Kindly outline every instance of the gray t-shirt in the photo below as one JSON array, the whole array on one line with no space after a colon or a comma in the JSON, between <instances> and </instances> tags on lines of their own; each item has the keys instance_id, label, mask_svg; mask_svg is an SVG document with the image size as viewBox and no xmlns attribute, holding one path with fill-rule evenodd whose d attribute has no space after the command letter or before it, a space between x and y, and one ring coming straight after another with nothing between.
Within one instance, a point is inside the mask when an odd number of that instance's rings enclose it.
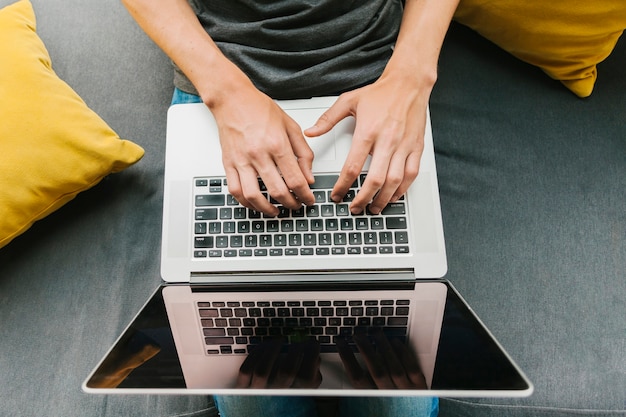
<instances>
[{"instance_id":1,"label":"gray t-shirt","mask_svg":"<svg viewBox=\"0 0 626 417\"><path fill-rule=\"evenodd\" d=\"M244 72L261 91L276 99L304 98L341 93L375 81L381 74L391 54L399 29L403 11L402 0L189 0L200 21L222 52ZM191 82L176 67L175 86L186 92L198 94ZM219 74L205 74L209 77L219 77Z\"/></svg>"}]
</instances>

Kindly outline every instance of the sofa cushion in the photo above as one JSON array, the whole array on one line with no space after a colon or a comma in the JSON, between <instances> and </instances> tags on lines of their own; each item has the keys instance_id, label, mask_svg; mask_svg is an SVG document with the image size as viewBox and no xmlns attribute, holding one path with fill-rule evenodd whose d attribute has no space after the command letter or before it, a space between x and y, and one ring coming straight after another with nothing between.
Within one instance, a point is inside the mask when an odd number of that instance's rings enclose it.
<instances>
[{"instance_id":1,"label":"sofa cushion","mask_svg":"<svg viewBox=\"0 0 626 417\"><path fill-rule=\"evenodd\" d=\"M626 2L610 0L561 0L551 1L535 0L529 1L507 0L461 0L455 15L457 21L470 27L518 58L541 68L551 77L560 81L580 98L591 95L597 76L596 64L604 60L612 51L626 26Z\"/></svg>"},{"instance_id":2,"label":"sofa cushion","mask_svg":"<svg viewBox=\"0 0 626 417\"><path fill-rule=\"evenodd\" d=\"M68 202L80 192L93 186L109 174L120 171L138 161L143 156L144 150L134 143L122 139L64 82L53 71L49 54L36 32L35 14L29 0L21 0L0 10L0 131L0 152L2 156L0 167L0 247L4 246L39 220Z\"/></svg>"}]
</instances>

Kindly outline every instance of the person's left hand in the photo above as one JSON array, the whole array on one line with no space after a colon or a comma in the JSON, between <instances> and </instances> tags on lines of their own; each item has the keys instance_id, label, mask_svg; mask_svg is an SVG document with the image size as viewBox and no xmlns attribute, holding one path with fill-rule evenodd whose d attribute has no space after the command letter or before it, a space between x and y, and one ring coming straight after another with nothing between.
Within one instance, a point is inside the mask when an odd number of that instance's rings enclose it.
<instances>
[{"instance_id":1,"label":"person's left hand","mask_svg":"<svg viewBox=\"0 0 626 417\"><path fill-rule=\"evenodd\" d=\"M351 213L356 214L363 212L368 205L371 212L377 214L390 202L397 201L407 190L418 174L423 147L427 105L432 86L425 82L425 87L415 87L415 81L383 74L379 80L372 84L341 95L338 99L318 120L314 126L304 131L305 135L312 137L319 136L329 131L341 120L349 116L355 116L356 126L350 151L330 197L336 202L340 201L360 174L366 161L368 154L372 155L371 164L365 181L361 189L351 204Z\"/></svg>"}]
</instances>

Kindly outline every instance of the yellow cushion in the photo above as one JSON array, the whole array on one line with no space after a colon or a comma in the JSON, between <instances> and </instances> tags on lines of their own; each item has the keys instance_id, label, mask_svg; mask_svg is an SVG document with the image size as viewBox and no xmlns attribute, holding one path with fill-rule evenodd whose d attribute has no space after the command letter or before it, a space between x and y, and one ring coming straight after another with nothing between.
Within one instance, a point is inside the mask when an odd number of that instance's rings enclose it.
<instances>
[{"instance_id":1,"label":"yellow cushion","mask_svg":"<svg viewBox=\"0 0 626 417\"><path fill-rule=\"evenodd\" d=\"M129 141L121 140L111 128L81 100L79 96L54 73L46 48L36 33L35 17L30 1L22 0L0 9L0 247L4 246L38 220L60 207L81 192L97 184L104 176L121 170L138 161L143 155L143 149Z\"/></svg>"},{"instance_id":2,"label":"yellow cushion","mask_svg":"<svg viewBox=\"0 0 626 417\"><path fill-rule=\"evenodd\" d=\"M597 77L596 65L608 57L626 26L626 1L622 0L461 0L454 19L468 26L515 56L542 69L551 77L560 81L579 97L586 97L591 94Z\"/></svg>"}]
</instances>

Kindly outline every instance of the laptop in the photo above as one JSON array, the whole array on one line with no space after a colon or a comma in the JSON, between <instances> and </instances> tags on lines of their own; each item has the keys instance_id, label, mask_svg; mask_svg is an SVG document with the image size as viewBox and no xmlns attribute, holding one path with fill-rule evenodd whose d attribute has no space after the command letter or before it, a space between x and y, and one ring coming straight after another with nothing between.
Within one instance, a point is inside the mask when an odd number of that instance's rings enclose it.
<instances>
[{"instance_id":1,"label":"laptop","mask_svg":"<svg viewBox=\"0 0 626 417\"><path fill-rule=\"evenodd\" d=\"M315 204L296 210L282 209L275 219L243 207L230 195L222 164L217 125L204 104L183 104L169 108L167 126L161 272L163 283L83 384L84 391L96 393L163 393L268 395L402 395L525 396L532 392L532 385L449 282L443 279L447 266L430 119L428 115L419 175L404 196L378 214L351 215L348 206L367 175L369 160L342 203L330 202L330 192L349 152L355 120L347 117L325 136L306 139L316 155L313 163ZM277 102L302 128L310 127L335 101L335 96ZM399 368L403 370L400 380L390 375Z\"/></svg>"}]
</instances>

